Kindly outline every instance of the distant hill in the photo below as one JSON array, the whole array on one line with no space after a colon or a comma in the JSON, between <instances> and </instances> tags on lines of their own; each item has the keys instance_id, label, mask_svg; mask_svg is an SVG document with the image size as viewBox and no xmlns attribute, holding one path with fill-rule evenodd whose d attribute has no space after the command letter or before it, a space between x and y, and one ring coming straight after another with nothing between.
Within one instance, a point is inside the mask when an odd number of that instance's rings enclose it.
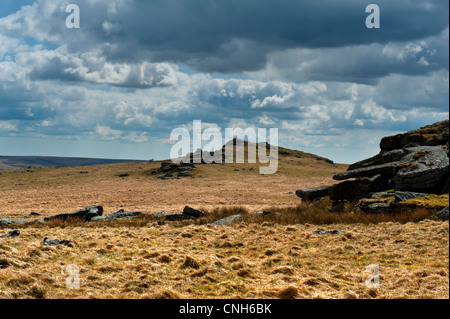
<instances>
[{"instance_id":1,"label":"distant hill","mask_svg":"<svg viewBox=\"0 0 450 319\"><path fill-rule=\"evenodd\" d=\"M94 165L111 164L124 163L143 162L139 160L113 159L81 158L75 157L60 157L38 156L0 156L0 170L26 168L30 167L34 168L45 167L53 167L76 166Z\"/></svg>"}]
</instances>

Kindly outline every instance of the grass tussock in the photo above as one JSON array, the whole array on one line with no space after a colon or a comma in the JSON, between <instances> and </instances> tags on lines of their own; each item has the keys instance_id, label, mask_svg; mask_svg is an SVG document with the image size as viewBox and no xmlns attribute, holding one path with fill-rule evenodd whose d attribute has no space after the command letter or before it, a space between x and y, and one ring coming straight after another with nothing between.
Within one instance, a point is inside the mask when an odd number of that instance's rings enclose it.
<instances>
[{"instance_id":1,"label":"grass tussock","mask_svg":"<svg viewBox=\"0 0 450 319\"><path fill-rule=\"evenodd\" d=\"M291 286L289 287L282 289L278 292L277 292L276 296L281 299L295 299L298 295L298 289L294 287Z\"/></svg>"},{"instance_id":2,"label":"grass tussock","mask_svg":"<svg viewBox=\"0 0 450 319\"><path fill-rule=\"evenodd\" d=\"M268 207L263 210L270 213L264 214L253 214L244 207L240 206L232 207L216 208L207 212L207 216L204 219L193 222L197 224L205 224L231 215L240 214L247 223L265 224L272 223L287 225L304 224L322 225L341 224L375 224L389 222L403 223L416 222L426 219L432 216L437 211L424 208L413 209L407 208L396 209L393 213L385 214L370 214L362 212L354 212L353 208L357 203L349 203L344 211L338 213L328 211L331 207L331 202L328 198L321 201L307 202L292 206L276 207ZM295 231L295 227L288 227L284 231Z\"/></svg>"}]
</instances>

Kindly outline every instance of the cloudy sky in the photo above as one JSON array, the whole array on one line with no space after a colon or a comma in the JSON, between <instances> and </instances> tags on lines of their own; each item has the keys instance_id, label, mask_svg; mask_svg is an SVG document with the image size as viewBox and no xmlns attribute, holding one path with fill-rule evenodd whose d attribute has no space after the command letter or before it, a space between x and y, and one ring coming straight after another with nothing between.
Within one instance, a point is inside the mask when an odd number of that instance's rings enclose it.
<instances>
[{"instance_id":1,"label":"cloudy sky","mask_svg":"<svg viewBox=\"0 0 450 319\"><path fill-rule=\"evenodd\" d=\"M191 128L193 120L201 120L205 127L279 128L279 145L325 156L337 162L350 163L378 153L381 137L413 129L448 118L449 80L449 2L440 0L297 0L0 0L0 155L37 155L148 159L168 159L171 146L170 132L177 127ZM79 29L67 29L65 8L69 4L78 4L82 23ZM366 5L374 3L380 7L381 29L366 28Z\"/></svg>"}]
</instances>

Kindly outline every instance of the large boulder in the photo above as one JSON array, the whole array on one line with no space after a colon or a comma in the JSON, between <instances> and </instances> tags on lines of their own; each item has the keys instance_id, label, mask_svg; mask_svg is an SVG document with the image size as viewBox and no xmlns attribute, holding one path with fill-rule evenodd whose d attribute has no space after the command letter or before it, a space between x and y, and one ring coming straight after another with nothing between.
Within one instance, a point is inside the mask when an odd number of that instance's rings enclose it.
<instances>
[{"instance_id":1,"label":"large boulder","mask_svg":"<svg viewBox=\"0 0 450 319\"><path fill-rule=\"evenodd\" d=\"M447 120L405 133L383 138L380 143L380 153L369 158L350 165L346 171L334 174L333 179L341 182L334 185L303 190L299 190L295 193L304 200L308 200L328 196L336 203L333 207L343 202L348 201L360 200L357 209L368 212L388 212L399 203L407 202L416 197L423 197L428 194L446 195L449 190L449 121ZM395 203L389 203L373 200L371 195L388 190L395 191ZM371 199L366 202L362 199Z\"/></svg>"}]
</instances>

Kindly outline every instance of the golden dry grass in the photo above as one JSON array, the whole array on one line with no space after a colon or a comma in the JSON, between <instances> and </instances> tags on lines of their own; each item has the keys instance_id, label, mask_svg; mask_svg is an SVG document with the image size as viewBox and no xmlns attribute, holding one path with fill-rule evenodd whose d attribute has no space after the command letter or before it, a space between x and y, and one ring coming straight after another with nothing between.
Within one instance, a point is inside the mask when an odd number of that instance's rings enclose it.
<instances>
[{"instance_id":1,"label":"golden dry grass","mask_svg":"<svg viewBox=\"0 0 450 319\"><path fill-rule=\"evenodd\" d=\"M22 228L20 237L2 239L0 245L0 298L448 298L448 248L449 230L448 223L425 220L418 223L341 224L325 226L303 225L283 225L275 223L243 223L231 227L208 225L187 225L169 224L161 226L151 223L144 227L123 226ZM367 288L365 284L365 268L372 264L378 265L381 273L380 289ZM72 264L80 268L80 289L66 289L66 267ZM61 246L53 247L42 246L43 236L74 240L72 247ZM315 235L313 231L340 229L341 235Z\"/></svg>"},{"instance_id":2,"label":"golden dry grass","mask_svg":"<svg viewBox=\"0 0 450 319\"><path fill-rule=\"evenodd\" d=\"M430 212L421 211L393 216L378 215L332 214L326 212L330 202L301 203L294 190L334 183L331 173L345 170L345 165L331 165L309 158L282 157L278 174L263 177L257 173L257 165L241 164L219 165L198 165L195 178L162 181L150 174L151 169L159 167L159 163L139 163L96 166L2 171L0 178L0 217L27 219L32 211L40 213L40 218L58 213L74 211L85 206L97 204L105 206L105 215L120 209L175 212L188 205L205 210L208 216L193 222L173 222L158 226L156 219L147 217L102 223L63 222L58 221L37 225L13 226L22 233L17 238L0 238L0 298L154 298L159 299L194 298L449 298L449 223L424 219ZM371 264L379 265L382 282L379 289L365 287L365 279L369 274L364 270ZM80 289L66 288L67 265L76 265L80 270ZM231 226L214 226L209 222L235 213L243 214L244 222ZM41 245L44 237L73 241L73 245L50 247ZM315 235L315 230L340 230L342 235ZM265 216L250 215L256 210L269 210L282 213ZM0 235L10 231L11 227L2 227ZM125 178L117 177L124 172L130 175Z\"/></svg>"}]
</instances>

